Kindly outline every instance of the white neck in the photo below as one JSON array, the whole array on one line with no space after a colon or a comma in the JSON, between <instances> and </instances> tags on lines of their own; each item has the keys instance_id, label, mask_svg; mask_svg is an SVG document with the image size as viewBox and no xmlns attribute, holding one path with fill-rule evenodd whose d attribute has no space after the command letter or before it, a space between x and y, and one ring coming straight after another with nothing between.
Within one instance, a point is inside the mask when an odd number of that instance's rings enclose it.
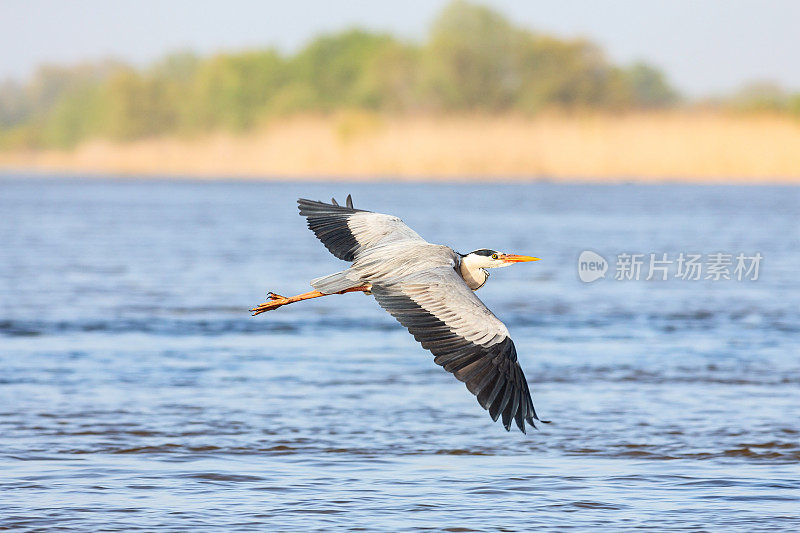
<instances>
[{"instance_id":1,"label":"white neck","mask_svg":"<svg viewBox=\"0 0 800 533\"><path fill-rule=\"evenodd\" d=\"M488 272L483 268L474 264L471 256L464 256L461 261L459 271L460 274L470 289L474 291L483 286L487 280L489 276Z\"/></svg>"}]
</instances>

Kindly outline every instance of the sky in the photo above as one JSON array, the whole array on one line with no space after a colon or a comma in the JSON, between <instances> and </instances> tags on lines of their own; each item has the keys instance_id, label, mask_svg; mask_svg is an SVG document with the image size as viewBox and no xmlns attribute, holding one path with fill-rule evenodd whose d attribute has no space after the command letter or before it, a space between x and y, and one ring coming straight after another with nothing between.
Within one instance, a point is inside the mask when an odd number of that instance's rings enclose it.
<instances>
[{"instance_id":1,"label":"sky","mask_svg":"<svg viewBox=\"0 0 800 533\"><path fill-rule=\"evenodd\" d=\"M287 52L294 51L317 34L357 26L389 32L411 40L423 40L431 22L448 0L406 0L402 2L374 0L211 1L203 0L139 0L135 2L108 0L0 0L0 78L26 79L41 63L69 64L112 57L143 66L173 51L190 50L206 55L219 52L272 46ZM689 95L700 96L729 92L752 80L771 80L791 89L800 91L800 0L484 0L479 2L497 9L519 26L567 37L584 36L599 44L613 61L624 64L642 59L661 68L675 86Z\"/></svg>"}]
</instances>

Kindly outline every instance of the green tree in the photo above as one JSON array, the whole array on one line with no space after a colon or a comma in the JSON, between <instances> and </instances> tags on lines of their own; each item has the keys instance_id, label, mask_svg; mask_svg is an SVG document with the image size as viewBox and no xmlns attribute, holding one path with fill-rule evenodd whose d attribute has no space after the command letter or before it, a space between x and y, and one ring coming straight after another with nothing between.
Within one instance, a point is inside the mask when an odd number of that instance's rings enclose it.
<instances>
[{"instance_id":1,"label":"green tree","mask_svg":"<svg viewBox=\"0 0 800 533\"><path fill-rule=\"evenodd\" d=\"M535 111L543 107L552 106L565 108L576 107L604 106L616 101L619 97L614 70L608 66L600 50L590 43L580 39L567 41L548 36L536 36L527 44L524 59L526 66L523 85L517 107L530 111Z\"/></svg>"},{"instance_id":2,"label":"green tree","mask_svg":"<svg viewBox=\"0 0 800 533\"><path fill-rule=\"evenodd\" d=\"M40 142L47 146L54 146L62 148L69 148L86 139L103 133L103 124L106 117L105 101L102 97L100 86L90 86L82 89L69 92L60 98L40 130Z\"/></svg>"},{"instance_id":3,"label":"green tree","mask_svg":"<svg viewBox=\"0 0 800 533\"><path fill-rule=\"evenodd\" d=\"M273 49L261 52L219 55L203 63L198 70L193 85L189 91L191 108L186 110L182 114L184 121L190 129L204 129L219 127L241 130L251 127L266 110L270 100L288 81L285 60Z\"/></svg>"},{"instance_id":4,"label":"green tree","mask_svg":"<svg viewBox=\"0 0 800 533\"><path fill-rule=\"evenodd\" d=\"M640 62L635 64L625 71L624 75L631 90L634 104L641 107L650 108L657 108L670 106L678 101L678 94L669 84L661 71L649 65Z\"/></svg>"},{"instance_id":5,"label":"green tree","mask_svg":"<svg viewBox=\"0 0 800 533\"><path fill-rule=\"evenodd\" d=\"M165 133L174 129L177 123L177 115L174 103L169 98L168 86L162 79L140 74L132 70L126 70L112 76L102 88L101 104L104 114L103 124L100 129L112 138L119 140L131 140Z\"/></svg>"},{"instance_id":6,"label":"green tree","mask_svg":"<svg viewBox=\"0 0 800 533\"><path fill-rule=\"evenodd\" d=\"M744 111L783 111L788 109L789 105L789 97L782 87L772 82L766 81L755 81L747 84L740 89L731 99L732 105L737 109Z\"/></svg>"},{"instance_id":7,"label":"green tree","mask_svg":"<svg viewBox=\"0 0 800 533\"><path fill-rule=\"evenodd\" d=\"M423 49L422 65L423 73L423 89L435 106L447 109L504 109L511 106L522 84L521 74L528 35L512 26L505 18L488 8L462 1L455 1L446 7L433 24L428 43Z\"/></svg>"},{"instance_id":8,"label":"green tree","mask_svg":"<svg viewBox=\"0 0 800 533\"><path fill-rule=\"evenodd\" d=\"M330 110L340 107L379 107L383 96L374 93L370 81L375 79L375 70L389 50L397 46L396 40L389 35L372 33L357 29L320 37L312 41L291 60L289 66L291 77L296 83L303 84L313 95L310 105L319 110Z\"/></svg>"}]
</instances>

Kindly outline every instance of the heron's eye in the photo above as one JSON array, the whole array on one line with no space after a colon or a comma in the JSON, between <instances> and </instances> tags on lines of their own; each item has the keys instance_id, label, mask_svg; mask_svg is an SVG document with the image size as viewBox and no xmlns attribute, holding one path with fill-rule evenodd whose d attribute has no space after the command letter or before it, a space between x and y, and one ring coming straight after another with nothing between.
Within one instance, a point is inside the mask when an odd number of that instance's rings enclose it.
<instances>
[{"instance_id":1,"label":"heron's eye","mask_svg":"<svg viewBox=\"0 0 800 533\"><path fill-rule=\"evenodd\" d=\"M498 254L492 254L491 258L495 260L499 259L498 258Z\"/></svg>"}]
</instances>

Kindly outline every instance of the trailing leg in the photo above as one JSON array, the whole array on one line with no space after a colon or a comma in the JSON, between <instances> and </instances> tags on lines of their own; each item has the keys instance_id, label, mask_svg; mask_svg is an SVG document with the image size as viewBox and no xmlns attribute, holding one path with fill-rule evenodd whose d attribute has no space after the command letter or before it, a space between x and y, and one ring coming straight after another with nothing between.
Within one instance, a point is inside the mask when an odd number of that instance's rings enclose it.
<instances>
[{"instance_id":1,"label":"trailing leg","mask_svg":"<svg viewBox=\"0 0 800 533\"><path fill-rule=\"evenodd\" d=\"M264 312L272 310L285 305L299 301L325 296L332 294L344 294L350 292L366 292L370 290L371 286L354 287L333 293L323 293L317 290L312 291L294 296L290 297L285 297L269 291L267 296L270 300L250 310L255 316Z\"/></svg>"}]
</instances>

